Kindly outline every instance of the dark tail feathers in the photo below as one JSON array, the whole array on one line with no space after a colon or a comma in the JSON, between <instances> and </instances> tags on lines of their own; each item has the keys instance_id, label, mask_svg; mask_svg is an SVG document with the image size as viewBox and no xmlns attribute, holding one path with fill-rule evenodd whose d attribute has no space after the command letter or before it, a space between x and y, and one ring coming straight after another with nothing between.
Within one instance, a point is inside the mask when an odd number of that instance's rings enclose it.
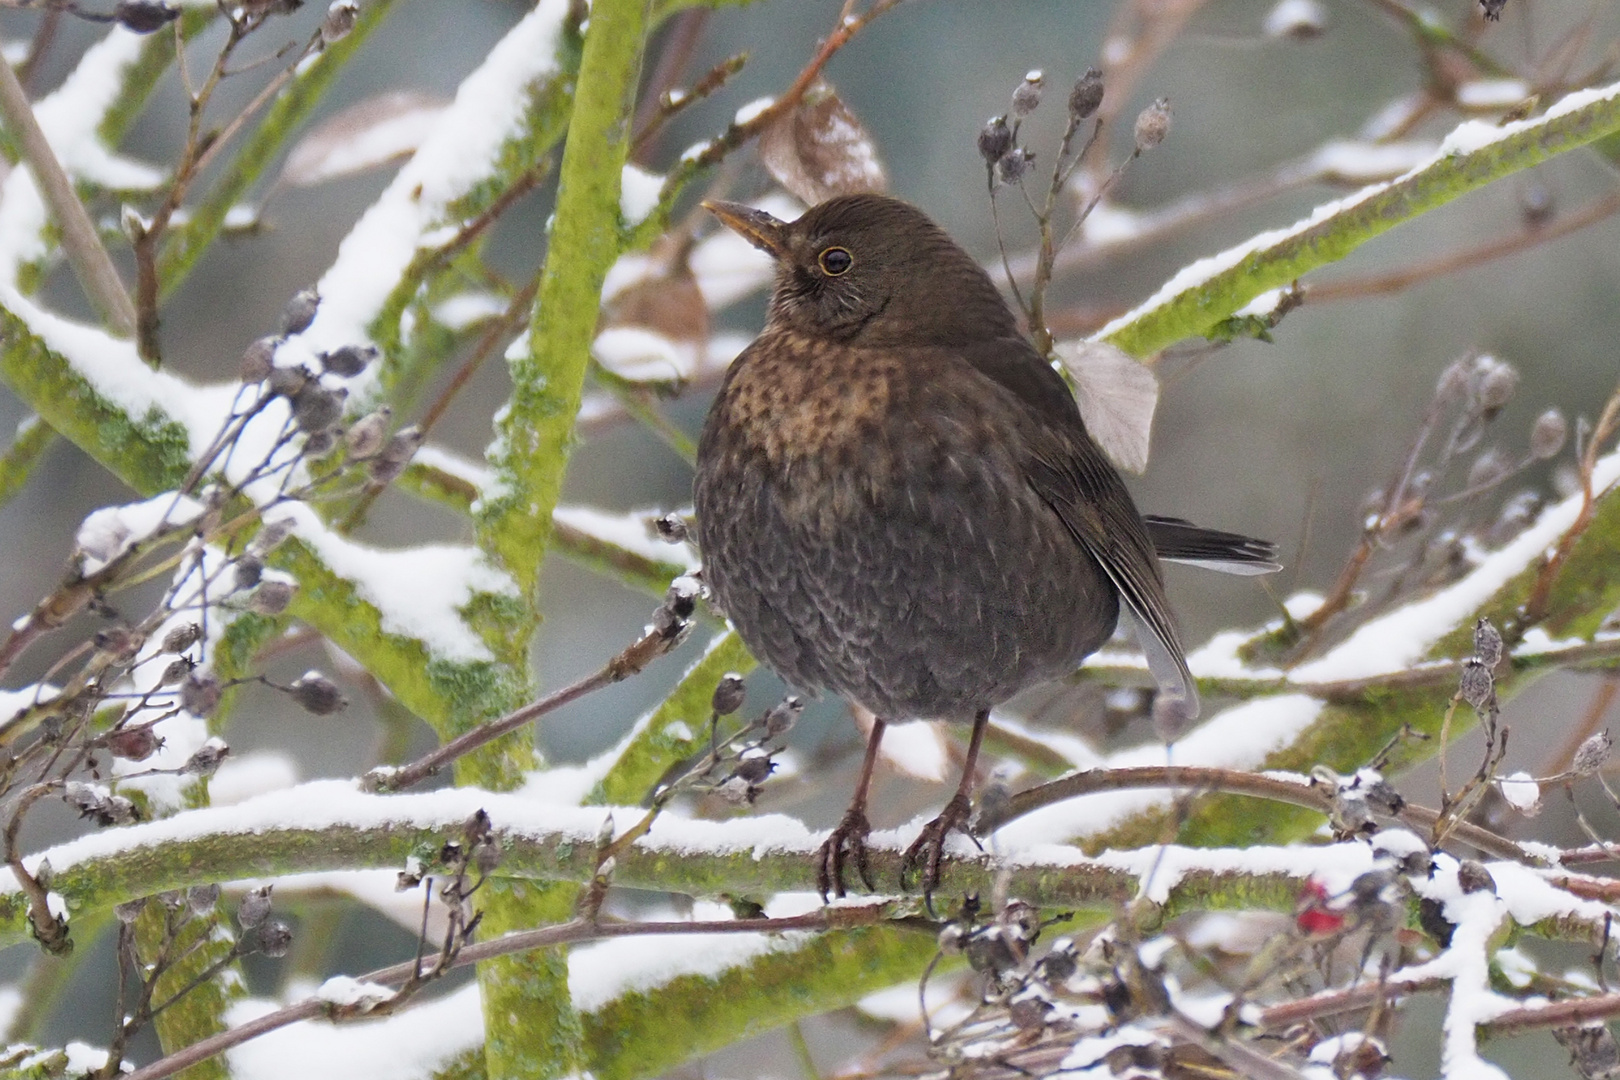
<instances>
[{"instance_id":1,"label":"dark tail feathers","mask_svg":"<svg viewBox=\"0 0 1620 1080\"><path fill-rule=\"evenodd\" d=\"M1160 559L1194 565L1227 573L1249 576L1275 572L1282 567L1276 560L1276 545L1267 541L1198 526L1183 519L1146 515L1142 517L1148 534Z\"/></svg>"}]
</instances>

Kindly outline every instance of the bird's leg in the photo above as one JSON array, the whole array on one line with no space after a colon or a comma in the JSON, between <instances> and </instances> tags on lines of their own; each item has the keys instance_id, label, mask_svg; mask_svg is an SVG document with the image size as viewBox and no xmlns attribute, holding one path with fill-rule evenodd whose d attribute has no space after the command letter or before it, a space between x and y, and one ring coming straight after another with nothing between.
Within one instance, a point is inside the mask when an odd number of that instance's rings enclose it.
<instances>
[{"instance_id":1,"label":"bird's leg","mask_svg":"<svg viewBox=\"0 0 1620 1080\"><path fill-rule=\"evenodd\" d=\"M952 831L966 832L971 810L970 798L973 787L977 760L988 723L989 710L983 710L975 716L961 781L955 794L939 815L925 826L917 839L906 851L901 861L901 885L903 890L911 873L920 871L919 880L926 902L932 912L931 898L940 877L940 866L946 839Z\"/></svg>"},{"instance_id":2,"label":"bird's leg","mask_svg":"<svg viewBox=\"0 0 1620 1080\"><path fill-rule=\"evenodd\" d=\"M816 876L818 890L825 902L831 890L839 899L846 895L844 876L846 860L851 860L868 890L875 889L869 870L866 843L871 827L865 811L869 789L879 748L886 726L886 720L875 716L866 747L862 766L854 796L843 818L817 853Z\"/></svg>"}]
</instances>

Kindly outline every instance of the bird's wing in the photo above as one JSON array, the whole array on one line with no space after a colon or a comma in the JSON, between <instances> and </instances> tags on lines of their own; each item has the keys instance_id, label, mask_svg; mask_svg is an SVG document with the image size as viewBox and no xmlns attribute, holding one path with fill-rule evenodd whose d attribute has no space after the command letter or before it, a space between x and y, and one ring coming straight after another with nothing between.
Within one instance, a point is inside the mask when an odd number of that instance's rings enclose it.
<instances>
[{"instance_id":1,"label":"bird's wing","mask_svg":"<svg viewBox=\"0 0 1620 1080\"><path fill-rule=\"evenodd\" d=\"M1277 546L1268 541L1199 526L1180 518L1144 515L1143 520L1149 538L1161 560L1177 562L1241 576L1252 576L1276 572L1282 568L1276 560Z\"/></svg>"},{"instance_id":2,"label":"bird's wing","mask_svg":"<svg viewBox=\"0 0 1620 1080\"><path fill-rule=\"evenodd\" d=\"M996 339L960 350L960 357L1019 401L1028 423L1025 435L1034 452L1025 464L1034 489L1054 511L1083 550L1096 561L1120 595L1123 614L1131 623L1168 710L1188 722L1199 714L1199 699L1165 592L1153 541L1117 471L1087 434L1076 403L1062 379L1024 339Z\"/></svg>"},{"instance_id":3,"label":"bird's wing","mask_svg":"<svg viewBox=\"0 0 1620 1080\"><path fill-rule=\"evenodd\" d=\"M1030 469L1031 482L1085 552L1095 560L1121 596L1123 613L1130 619L1166 706L1185 720L1195 719L1199 711L1198 695L1168 603L1153 542L1117 472L1081 429L1052 434Z\"/></svg>"}]
</instances>

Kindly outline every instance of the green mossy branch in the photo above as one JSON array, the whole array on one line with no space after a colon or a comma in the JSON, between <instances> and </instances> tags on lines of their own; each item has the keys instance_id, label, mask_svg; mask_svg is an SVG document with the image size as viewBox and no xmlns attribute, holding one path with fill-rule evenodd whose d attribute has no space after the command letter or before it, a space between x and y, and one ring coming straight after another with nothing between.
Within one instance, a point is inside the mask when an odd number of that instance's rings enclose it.
<instances>
[{"instance_id":1,"label":"green mossy branch","mask_svg":"<svg viewBox=\"0 0 1620 1080\"><path fill-rule=\"evenodd\" d=\"M799 1018L849 1006L865 995L917 978L938 949L936 935L887 926L817 934L714 976L683 975L650 991L625 993L585 1015L585 1034L592 1074L600 1080L626 1080L659 1075L686 1061Z\"/></svg>"},{"instance_id":2,"label":"green mossy branch","mask_svg":"<svg viewBox=\"0 0 1620 1080\"><path fill-rule=\"evenodd\" d=\"M129 828L153 832L151 841L106 855L74 861L59 851L53 889L64 897L71 919L86 918L129 899L210 880L230 880L332 870L393 868L461 833L462 819L447 810L442 821L404 820L368 828L341 825L263 827L247 832L230 823L230 811L222 811L222 831L193 827L182 839L167 835L163 823ZM614 885L716 898L813 891L815 885L809 840L785 849L743 845L732 851L704 850L678 840L662 840L656 823L651 833L618 855ZM1083 860L1078 853L1046 863L1024 858L1007 865L989 856L948 858L937 896L991 895L998 887L1041 908L1075 908L1106 913L1138 896L1141 882L1115 857L1105 864ZM503 856L498 875L510 882L585 882L596 869L596 844L578 828L577 811L571 827L503 827L496 795L488 803ZM1293 909L1301 874L1189 869L1177 874L1163 906L1168 914L1194 910ZM0 895L0 946L30 941L23 895L9 888ZM874 879L887 886L898 881L900 850L884 845L870 850ZM1153 866L1156 844L1144 849L1142 863ZM1580 924L1583 932L1602 933L1600 921ZM419 799L413 796L375 796L376 801ZM740 823L746 836L758 835L749 821Z\"/></svg>"},{"instance_id":3,"label":"green mossy branch","mask_svg":"<svg viewBox=\"0 0 1620 1080\"><path fill-rule=\"evenodd\" d=\"M24 320L0 306L0 378L48 424L137 491L148 495L177 486L189 470L190 438L181 424L154 407L141 418L130 417L120 406L97 391L77 370L40 340ZM140 364L131 351L130 363Z\"/></svg>"},{"instance_id":4,"label":"green mossy branch","mask_svg":"<svg viewBox=\"0 0 1620 1080\"><path fill-rule=\"evenodd\" d=\"M37 416L29 416L18 424L12 443L0 455L0 507L8 502L23 488L55 438L55 431Z\"/></svg>"},{"instance_id":5,"label":"green mossy branch","mask_svg":"<svg viewBox=\"0 0 1620 1080\"><path fill-rule=\"evenodd\" d=\"M497 472L498 493L487 493L477 518L481 543L520 584L526 596L534 593L569 452L599 310L602 281L621 250L620 186L629 146L630 118L650 11L650 0L598 0L591 10L567 140L562 157L554 221L527 352L509 363L514 391L497 424L497 442L489 457Z\"/></svg>"},{"instance_id":6,"label":"green mossy branch","mask_svg":"<svg viewBox=\"0 0 1620 1080\"><path fill-rule=\"evenodd\" d=\"M1511 125L1513 133L1472 152L1450 154L1397 181L1375 187L1367 197L1340 201L1347 204L1324 218L1271 243L1257 236L1257 247L1228 268L1176 294L1151 300L1115 329L1106 329L1101 337L1136 357L1146 357L1182 340L1203 335L1268 290L1285 286L1312 270L1344 258L1362 244L1401 223L1435 209L1464 194L1620 131L1620 85L1599 92L1608 95L1555 117L1544 117Z\"/></svg>"},{"instance_id":7,"label":"green mossy branch","mask_svg":"<svg viewBox=\"0 0 1620 1080\"><path fill-rule=\"evenodd\" d=\"M603 779L591 790L586 803L601 805L639 805L674 765L708 749L712 694L721 677L730 672L745 675L757 664L735 633L728 629L718 634L704 654L685 674L675 689L652 713ZM725 719L719 738L727 738L739 724L739 714Z\"/></svg>"}]
</instances>

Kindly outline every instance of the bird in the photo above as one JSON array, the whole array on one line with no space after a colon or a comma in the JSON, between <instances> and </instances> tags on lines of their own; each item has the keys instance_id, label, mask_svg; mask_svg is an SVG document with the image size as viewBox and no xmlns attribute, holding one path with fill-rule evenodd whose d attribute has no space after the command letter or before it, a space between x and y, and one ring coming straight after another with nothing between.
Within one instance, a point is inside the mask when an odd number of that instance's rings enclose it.
<instances>
[{"instance_id":1,"label":"bird","mask_svg":"<svg viewBox=\"0 0 1620 1080\"><path fill-rule=\"evenodd\" d=\"M865 193L831 197L789 223L741 203L706 201L710 213L775 260L775 278L763 331L730 364L701 429L692 493L705 588L749 649L790 685L809 694L834 693L876 717L850 807L815 857L819 892L843 896L852 866L869 889L867 797L885 726L918 718L972 723L965 765L956 793L902 856L901 886L914 877L931 903L948 837L968 827L976 763L991 709L1031 686L1069 674L1125 621L1133 625L1159 689L1154 709L1189 721L1199 713L1198 697L1164 587L1159 561L1174 558L1253 573L1276 569L1273 544L1167 517L1141 516L1115 467L1089 436L1069 386L1024 334L1014 314L984 269L923 211L895 197Z\"/></svg>"}]
</instances>

